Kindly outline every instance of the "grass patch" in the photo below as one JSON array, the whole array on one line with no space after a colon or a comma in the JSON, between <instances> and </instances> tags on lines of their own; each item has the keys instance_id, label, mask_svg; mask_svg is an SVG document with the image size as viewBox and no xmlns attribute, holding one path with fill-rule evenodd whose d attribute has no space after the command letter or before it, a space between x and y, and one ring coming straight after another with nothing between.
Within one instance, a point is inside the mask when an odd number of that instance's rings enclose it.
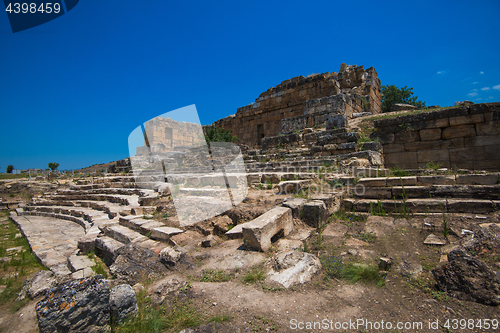
<instances>
[{"instance_id":1,"label":"grass patch","mask_svg":"<svg viewBox=\"0 0 500 333\"><path fill-rule=\"evenodd\" d=\"M20 234L20 230L11 220L5 224L0 225L0 256L9 258L10 259L0 264L0 285L4 285L6 288L0 295L0 303L5 304L12 303L11 310L15 312L24 305L22 302L15 302L25 280L26 276L45 268L30 250L29 244L26 238L22 236L16 238L16 234ZM8 216L9 211L2 211L0 215L4 217ZM14 251L6 250L17 247L22 248Z\"/></svg>"},{"instance_id":2,"label":"grass patch","mask_svg":"<svg viewBox=\"0 0 500 333\"><path fill-rule=\"evenodd\" d=\"M152 304L150 298L146 296L145 291L140 291L137 297L138 307L139 309L138 314L122 324L112 328L112 332L120 333L145 332L157 333L162 332L177 332L187 327L199 326L208 321L200 314L187 302L181 302L176 299L166 306L156 306Z\"/></svg>"},{"instance_id":3,"label":"grass patch","mask_svg":"<svg viewBox=\"0 0 500 333\"><path fill-rule=\"evenodd\" d=\"M29 178L29 174L27 173L22 173L18 174L0 174L0 179L14 179L25 178ZM35 173L33 176L32 174L32 178L37 176L36 175Z\"/></svg>"},{"instance_id":4,"label":"grass patch","mask_svg":"<svg viewBox=\"0 0 500 333\"><path fill-rule=\"evenodd\" d=\"M247 283L254 283L260 281L265 280L265 275L262 269L258 268L255 268L248 271L247 272L243 278L243 281Z\"/></svg>"},{"instance_id":5,"label":"grass patch","mask_svg":"<svg viewBox=\"0 0 500 333\"><path fill-rule=\"evenodd\" d=\"M361 282L374 284L378 287L381 287L385 286L385 280L383 276L379 274L378 267L375 265L367 265L349 262L344 263L340 256L326 256L321 258L320 259L327 278L334 278L343 279L349 282L354 283Z\"/></svg>"},{"instance_id":6,"label":"grass patch","mask_svg":"<svg viewBox=\"0 0 500 333\"><path fill-rule=\"evenodd\" d=\"M95 265L91 267L94 272L101 275L106 279L108 278L108 274L104 264L99 260L93 259L96 260L96 264Z\"/></svg>"},{"instance_id":7,"label":"grass patch","mask_svg":"<svg viewBox=\"0 0 500 333\"><path fill-rule=\"evenodd\" d=\"M375 234L371 232L357 232L357 233L352 235L352 237L370 243L374 243L376 239L377 238Z\"/></svg>"},{"instance_id":8,"label":"grass patch","mask_svg":"<svg viewBox=\"0 0 500 333\"><path fill-rule=\"evenodd\" d=\"M211 269L203 272L203 273L200 280L202 282L226 282L231 280L234 276L235 275L231 273L227 273L222 270L216 269Z\"/></svg>"}]
</instances>

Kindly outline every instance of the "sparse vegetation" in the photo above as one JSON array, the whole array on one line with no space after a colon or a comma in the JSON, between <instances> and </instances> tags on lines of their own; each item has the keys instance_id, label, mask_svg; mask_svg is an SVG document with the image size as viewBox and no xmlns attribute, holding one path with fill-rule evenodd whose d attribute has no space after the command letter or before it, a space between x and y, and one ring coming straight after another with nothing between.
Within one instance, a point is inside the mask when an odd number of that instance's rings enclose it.
<instances>
[{"instance_id":1,"label":"sparse vegetation","mask_svg":"<svg viewBox=\"0 0 500 333\"><path fill-rule=\"evenodd\" d=\"M247 271L247 272L243 278L243 281L247 283L254 283L260 281L265 280L265 276L264 272L261 268L257 267L255 267Z\"/></svg>"},{"instance_id":2,"label":"sparse vegetation","mask_svg":"<svg viewBox=\"0 0 500 333\"><path fill-rule=\"evenodd\" d=\"M377 265L368 265L357 263L347 262L349 263L344 263L342 258L337 256L328 256L320 258L320 259L327 278L340 278L353 283L359 282L376 284L378 288L385 286L385 278L379 274Z\"/></svg>"},{"instance_id":3,"label":"sparse vegetation","mask_svg":"<svg viewBox=\"0 0 500 333\"><path fill-rule=\"evenodd\" d=\"M202 282L226 282L230 280L235 276L231 273L227 273L222 270L216 269L211 269L203 272L202 276L200 280Z\"/></svg>"},{"instance_id":4,"label":"sparse vegetation","mask_svg":"<svg viewBox=\"0 0 500 333\"><path fill-rule=\"evenodd\" d=\"M224 128L220 127L216 127L213 125L209 126L211 127L207 127L205 135L205 139L207 143L212 142L237 142L240 140L237 137L232 135L232 130L225 130Z\"/></svg>"}]
</instances>

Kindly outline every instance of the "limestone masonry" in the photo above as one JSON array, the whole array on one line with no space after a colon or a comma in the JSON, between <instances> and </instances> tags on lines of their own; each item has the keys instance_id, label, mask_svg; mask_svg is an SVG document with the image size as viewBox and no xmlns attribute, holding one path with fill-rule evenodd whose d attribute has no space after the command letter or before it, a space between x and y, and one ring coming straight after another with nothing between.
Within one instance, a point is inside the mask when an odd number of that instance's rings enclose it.
<instances>
[{"instance_id":1,"label":"limestone masonry","mask_svg":"<svg viewBox=\"0 0 500 333\"><path fill-rule=\"evenodd\" d=\"M376 121L374 125L378 129L373 135L379 138L382 144L386 167L390 168L396 166L407 169L417 169L426 166L428 162L440 163L445 168L455 167L464 169L496 171L500 168L500 150L498 146L500 142L500 103L486 103L441 110L432 112L425 112Z\"/></svg>"},{"instance_id":2,"label":"limestone masonry","mask_svg":"<svg viewBox=\"0 0 500 333\"><path fill-rule=\"evenodd\" d=\"M335 72L311 75L307 77L300 76L284 81L280 84L265 91L252 104L239 108L236 114L216 121L213 125L229 130L240 139L240 143L251 146L261 145L263 138L276 136L281 133L300 131L307 127L323 126L331 115L345 115L350 118L354 113L369 112L376 114L381 112L380 80L375 69L371 67L365 70L363 66L349 65L342 64L339 73Z\"/></svg>"}]
</instances>

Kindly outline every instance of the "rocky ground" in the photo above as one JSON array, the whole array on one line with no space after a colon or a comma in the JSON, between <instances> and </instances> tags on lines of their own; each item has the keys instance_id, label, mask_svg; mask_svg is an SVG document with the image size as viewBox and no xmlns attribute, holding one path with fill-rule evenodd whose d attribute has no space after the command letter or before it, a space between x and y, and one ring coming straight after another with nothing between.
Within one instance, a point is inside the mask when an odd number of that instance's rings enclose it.
<instances>
[{"instance_id":1,"label":"rocky ground","mask_svg":"<svg viewBox=\"0 0 500 333\"><path fill-rule=\"evenodd\" d=\"M444 326L449 319L450 331L496 331L477 327L487 319L499 319L498 302L498 275L500 260L498 230L471 243L470 234L481 235L481 225L499 222L497 214L427 214L411 217L387 217L349 214L339 210L317 228L312 228L298 219L294 220L296 229L293 236L276 240L268 251L260 252L246 248L242 239L229 239L222 235L214 236L209 247L203 247L198 236L201 227L195 227L180 242L179 255L167 264L164 273L152 279L123 273L115 267L115 280L109 274L111 287L125 281L129 283L138 291L143 289L147 294L139 297L139 305L143 308L166 307L164 317L173 320L171 314L179 311L183 313L165 331L178 331L191 324L198 327L194 332L207 332L298 331L330 331L345 322L392 322L394 332L421 332L448 331ZM19 290L23 280L42 267L35 262L16 266L4 259L1 273L3 294L0 309L0 326L4 332L37 332L35 305L43 296L36 296L34 300L15 301L14 291ZM472 260L479 260L489 271L480 276L472 276L456 282L459 288L467 288L467 281L479 282L486 277L497 282L466 294L451 290L447 293L437 285L433 273L439 278L451 274L446 268L449 252L465 245ZM306 252L320 259L323 268L312 275L311 281L286 288L270 279L267 274L276 264L276 255L286 249L297 249L298 253ZM284 201L287 197L268 190L251 189L246 201L226 214L239 223L251 220ZM2 257L21 258L28 248L19 239L23 239L4 213L2 220L2 246ZM28 196L29 187L12 186L3 188L2 197L9 198ZM353 329L344 325L340 331L365 332L384 331L362 325ZM447 245L424 245L430 233ZM408 325L421 322L422 328L394 329L398 322ZM460 329L461 322L454 319L474 320L474 328ZM165 212L172 212L172 206L168 199L158 202L165 207ZM11 251L11 246L19 243L21 247ZM198 326L211 320L215 321L208 326ZM365 268L354 272L352 267ZM480 292L489 288L491 293ZM440 325L435 329L436 320ZM300 240L309 234L305 241Z\"/></svg>"}]
</instances>

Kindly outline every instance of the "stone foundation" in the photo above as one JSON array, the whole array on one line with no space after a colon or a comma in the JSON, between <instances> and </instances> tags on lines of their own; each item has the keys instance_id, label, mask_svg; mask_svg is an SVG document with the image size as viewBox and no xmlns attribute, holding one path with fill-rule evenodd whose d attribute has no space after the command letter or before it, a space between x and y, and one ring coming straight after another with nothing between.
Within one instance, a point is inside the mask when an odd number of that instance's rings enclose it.
<instances>
[{"instance_id":1,"label":"stone foundation","mask_svg":"<svg viewBox=\"0 0 500 333\"><path fill-rule=\"evenodd\" d=\"M386 167L399 167L407 169L415 169L424 167L430 162L439 163L446 168L454 167L466 169L495 171L499 170L500 164L500 103L487 103L448 109L444 109L432 112L426 112L375 121L375 126L377 130L373 135L379 138L383 146L383 152Z\"/></svg>"}]
</instances>

